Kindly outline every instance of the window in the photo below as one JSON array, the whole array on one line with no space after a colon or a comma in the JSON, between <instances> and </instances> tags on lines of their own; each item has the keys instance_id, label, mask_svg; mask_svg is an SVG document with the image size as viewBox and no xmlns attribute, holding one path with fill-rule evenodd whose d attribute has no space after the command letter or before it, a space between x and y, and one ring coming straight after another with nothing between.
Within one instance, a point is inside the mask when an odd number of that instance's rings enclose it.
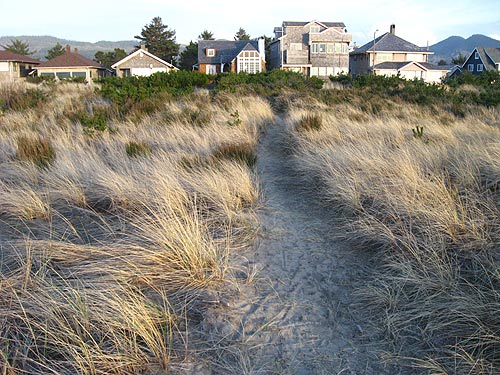
<instances>
[{"instance_id":1,"label":"window","mask_svg":"<svg viewBox=\"0 0 500 375\"><path fill-rule=\"evenodd\" d=\"M290 50L295 51L301 51L302 49L302 43L290 43Z\"/></svg>"},{"instance_id":2,"label":"window","mask_svg":"<svg viewBox=\"0 0 500 375\"><path fill-rule=\"evenodd\" d=\"M206 56L209 57L214 57L215 55L215 49L207 48L206 52Z\"/></svg>"},{"instance_id":3,"label":"window","mask_svg":"<svg viewBox=\"0 0 500 375\"><path fill-rule=\"evenodd\" d=\"M261 72L261 59L257 51L244 51L238 56L237 63L237 73L244 72L253 74Z\"/></svg>"},{"instance_id":4,"label":"window","mask_svg":"<svg viewBox=\"0 0 500 375\"><path fill-rule=\"evenodd\" d=\"M86 72L73 72L72 75L72 77L86 77Z\"/></svg>"},{"instance_id":5,"label":"window","mask_svg":"<svg viewBox=\"0 0 500 375\"><path fill-rule=\"evenodd\" d=\"M319 33L320 31L320 26L311 26L310 29L310 33Z\"/></svg>"},{"instance_id":6,"label":"window","mask_svg":"<svg viewBox=\"0 0 500 375\"><path fill-rule=\"evenodd\" d=\"M475 58L477 61L480 57L478 52L475 52Z\"/></svg>"},{"instance_id":7,"label":"window","mask_svg":"<svg viewBox=\"0 0 500 375\"><path fill-rule=\"evenodd\" d=\"M206 68L206 73L209 74L217 74L217 66L215 65L207 65Z\"/></svg>"},{"instance_id":8,"label":"window","mask_svg":"<svg viewBox=\"0 0 500 375\"><path fill-rule=\"evenodd\" d=\"M473 72L474 70L474 64L468 64L468 71Z\"/></svg>"},{"instance_id":9,"label":"window","mask_svg":"<svg viewBox=\"0 0 500 375\"><path fill-rule=\"evenodd\" d=\"M311 46L311 52L314 53L326 53L327 51L327 44L325 43L313 43Z\"/></svg>"},{"instance_id":10,"label":"window","mask_svg":"<svg viewBox=\"0 0 500 375\"><path fill-rule=\"evenodd\" d=\"M71 78L70 72L56 72L56 74L57 78L62 79L66 79Z\"/></svg>"},{"instance_id":11,"label":"window","mask_svg":"<svg viewBox=\"0 0 500 375\"><path fill-rule=\"evenodd\" d=\"M483 70L483 64L478 64L477 66L477 70L478 72L482 72Z\"/></svg>"}]
</instances>

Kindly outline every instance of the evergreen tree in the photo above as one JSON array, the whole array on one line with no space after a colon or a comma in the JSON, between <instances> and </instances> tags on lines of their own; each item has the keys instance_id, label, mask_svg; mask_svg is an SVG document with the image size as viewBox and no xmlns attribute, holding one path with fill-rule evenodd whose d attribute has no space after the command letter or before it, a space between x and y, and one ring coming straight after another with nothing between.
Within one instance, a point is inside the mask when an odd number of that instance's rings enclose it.
<instances>
[{"instance_id":1,"label":"evergreen tree","mask_svg":"<svg viewBox=\"0 0 500 375\"><path fill-rule=\"evenodd\" d=\"M215 39L213 33L207 30L205 30L198 36L198 40L213 40Z\"/></svg>"},{"instance_id":2,"label":"evergreen tree","mask_svg":"<svg viewBox=\"0 0 500 375\"><path fill-rule=\"evenodd\" d=\"M154 17L151 23L142 28L141 35L135 36L135 38L141 41L151 53L168 62L169 62L179 53L179 46L176 42L175 35L175 30L170 30L167 25L164 25L160 17ZM140 49L140 46L136 47Z\"/></svg>"},{"instance_id":3,"label":"evergreen tree","mask_svg":"<svg viewBox=\"0 0 500 375\"><path fill-rule=\"evenodd\" d=\"M95 53L95 58L93 59L103 66L107 68L111 68L112 65L127 56L127 54L124 49L119 48L115 48L113 52L107 52L99 51Z\"/></svg>"},{"instance_id":4,"label":"evergreen tree","mask_svg":"<svg viewBox=\"0 0 500 375\"><path fill-rule=\"evenodd\" d=\"M63 46L58 42L57 43L53 48L52 48L47 51L47 55L44 57L48 60L52 59L58 56L63 55L66 51L65 47Z\"/></svg>"},{"instance_id":5,"label":"evergreen tree","mask_svg":"<svg viewBox=\"0 0 500 375\"><path fill-rule=\"evenodd\" d=\"M250 35L246 33L246 31L242 28L240 27L236 34L235 33L234 39L237 40L250 40Z\"/></svg>"},{"instance_id":6,"label":"evergreen tree","mask_svg":"<svg viewBox=\"0 0 500 375\"><path fill-rule=\"evenodd\" d=\"M452 64L459 65L463 65L465 63L467 56L466 56L461 53L459 53L459 55L452 58Z\"/></svg>"},{"instance_id":7,"label":"evergreen tree","mask_svg":"<svg viewBox=\"0 0 500 375\"><path fill-rule=\"evenodd\" d=\"M2 45L3 48L8 51L22 55L31 55L35 53L37 51L30 51L29 48L29 44L30 43L21 41L21 40L16 39L14 40L10 40L10 44L4 45Z\"/></svg>"},{"instance_id":8,"label":"evergreen tree","mask_svg":"<svg viewBox=\"0 0 500 375\"><path fill-rule=\"evenodd\" d=\"M198 43L194 43L192 40L181 53L180 56L180 68L186 70L192 70L193 65L197 64L198 58Z\"/></svg>"}]
</instances>

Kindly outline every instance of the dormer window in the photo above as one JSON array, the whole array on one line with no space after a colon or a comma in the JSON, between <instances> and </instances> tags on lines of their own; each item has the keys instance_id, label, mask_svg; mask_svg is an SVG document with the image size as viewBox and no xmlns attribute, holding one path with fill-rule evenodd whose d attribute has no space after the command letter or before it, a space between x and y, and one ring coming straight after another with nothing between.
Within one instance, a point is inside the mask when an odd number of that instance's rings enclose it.
<instances>
[{"instance_id":1,"label":"dormer window","mask_svg":"<svg viewBox=\"0 0 500 375\"><path fill-rule=\"evenodd\" d=\"M207 48L206 51L206 56L209 57L214 57L215 55L215 49L209 48Z\"/></svg>"},{"instance_id":2,"label":"dormer window","mask_svg":"<svg viewBox=\"0 0 500 375\"><path fill-rule=\"evenodd\" d=\"M310 33L319 33L320 31L320 26L314 25L316 26L311 26L310 29Z\"/></svg>"}]
</instances>

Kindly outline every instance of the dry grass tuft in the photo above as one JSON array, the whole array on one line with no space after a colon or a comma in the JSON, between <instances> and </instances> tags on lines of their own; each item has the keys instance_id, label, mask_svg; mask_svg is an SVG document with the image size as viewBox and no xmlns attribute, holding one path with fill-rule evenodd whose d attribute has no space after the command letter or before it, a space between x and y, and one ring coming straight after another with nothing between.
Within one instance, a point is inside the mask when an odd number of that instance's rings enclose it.
<instances>
[{"instance_id":1,"label":"dry grass tuft","mask_svg":"<svg viewBox=\"0 0 500 375\"><path fill-rule=\"evenodd\" d=\"M300 132L297 128L304 117L304 110L297 109L290 114L289 130L294 138L297 163L304 174L320 182L321 196L337 216L341 212L345 225L344 237L361 248L377 250L381 268L364 292L368 307L384 318L379 325L394 344L396 355L411 357L410 365L419 368L421 373L460 374L498 374L500 370L500 320L496 318L500 309L500 259L499 255L500 233L500 164L500 128L485 122L498 117L498 111L484 115L485 123L479 117L451 118L446 113L425 111L410 106L398 107L397 112L385 109L361 122L369 103L361 107L346 105L334 107L327 113L324 108L317 108L323 115L323 126L317 132Z\"/></svg>"},{"instance_id":2,"label":"dry grass tuft","mask_svg":"<svg viewBox=\"0 0 500 375\"><path fill-rule=\"evenodd\" d=\"M174 101L168 98L151 106L144 103L145 113L138 104L129 120L116 118L92 89L78 84L58 84L45 88L47 105L18 112L10 109L1 118L0 139L0 327L1 369L3 373L60 374L153 374L167 371L170 364L187 345L186 322L204 315L205 297L226 275L228 253L250 244L256 234L252 208L258 198L258 185L251 168L227 155L200 168L184 168L182 159L209 160L222 145L242 143L253 149L261 126L272 118L272 110L259 98L230 98L230 106L239 112L242 122L239 127L228 127L231 111L212 101L205 91ZM198 124L186 124L194 118L183 113L186 109L199 107L206 102L206 116L195 119ZM96 108L106 108L106 126L83 121L78 116L83 114L94 122ZM166 110L174 114L166 119Z\"/></svg>"},{"instance_id":3,"label":"dry grass tuft","mask_svg":"<svg viewBox=\"0 0 500 375\"><path fill-rule=\"evenodd\" d=\"M17 140L17 158L20 160L33 162L35 164L40 167L48 167L54 161L56 154L54 149L50 141L46 138L38 137L20 136Z\"/></svg>"}]
</instances>

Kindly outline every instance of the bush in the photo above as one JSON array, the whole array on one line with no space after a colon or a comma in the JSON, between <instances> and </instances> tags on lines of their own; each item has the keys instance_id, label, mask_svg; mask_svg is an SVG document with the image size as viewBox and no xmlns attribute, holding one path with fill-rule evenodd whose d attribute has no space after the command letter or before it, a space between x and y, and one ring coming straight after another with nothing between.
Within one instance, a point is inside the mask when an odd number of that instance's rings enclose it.
<instances>
[{"instance_id":1,"label":"bush","mask_svg":"<svg viewBox=\"0 0 500 375\"><path fill-rule=\"evenodd\" d=\"M45 138L38 137L20 136L17 140L17 152L16 157L20 160L32 162L42 168L48 168L55 159L56 154L49 140Z\"/></svg>"}]
</instances>

